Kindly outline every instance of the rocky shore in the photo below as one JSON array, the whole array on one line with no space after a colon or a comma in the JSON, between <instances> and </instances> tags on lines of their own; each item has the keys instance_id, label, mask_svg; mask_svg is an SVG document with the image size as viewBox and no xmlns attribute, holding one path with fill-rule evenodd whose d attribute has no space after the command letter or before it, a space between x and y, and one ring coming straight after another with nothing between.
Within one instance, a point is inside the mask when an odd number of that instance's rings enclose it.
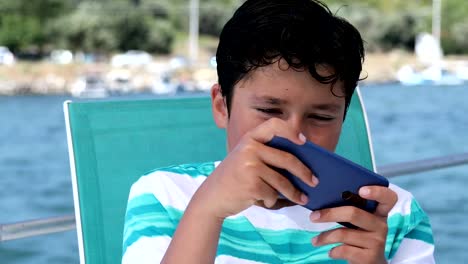
<instances>
[{"instance_id":1,"label":"rocky shore","mask_svg":"<svg viewBox=\"0 0 468 264\"><path fill-rule=\"evenodd\" d=\"M111 87L113 82L123 81L122 79L130 85L130 90L135 92L149 90L158 76L161 67L164 68L164 63L159 63L158 70L154 67L150 67L127 69L114 69L110 65L105 63L95 64L70 64L64 65L54 64L50 62L19 62L10 66L0 65L0 95L37 94L70 94L77 79L83 76L91 74L99 76ZM368 54L366 57L362 75L364 83L381 83L396 82L396 72L404 64L417 65L416 59L413 55L399 51L395 51L390 53ZM177 71L173 78L183 79L185 81L198 81L206 83L211 83L216 81L216 70L212 67L204 67L197 69L189 69ZM445 60L449 63L467 58L459 57L449 57Z\"/></svg>"},{"instance_id":2,"label":"rocky shore","mask_svg":"<svg viewBox=\"0 0 468 264\"><path fill-rule=\"evenodd\" d=\"M207 82L216 81L216 72L214 68L204 67L170 69L170 66L163 63L157 62L148 65L135 67L121 67L115 68L106 63L94 64L73 64L61 65L48 62L20 62L13 65L0 67L0 95L8 96L10 95L33 94L41 95L54 94L74 94L74 90L81 89L84 82L91 83L94 87L98 85L110 92L122 93L152 91L155 87L155 85L189 83L206 84Z\"/></svg>"}]
</instances>

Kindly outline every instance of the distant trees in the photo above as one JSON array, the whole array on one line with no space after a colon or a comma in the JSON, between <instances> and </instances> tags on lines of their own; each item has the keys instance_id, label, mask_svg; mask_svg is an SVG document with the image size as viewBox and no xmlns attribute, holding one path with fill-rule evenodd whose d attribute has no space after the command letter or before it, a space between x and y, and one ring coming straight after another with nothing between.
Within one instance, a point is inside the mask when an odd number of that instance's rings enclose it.
<instances>
[{"instance_id":1,"label":"distant trees","mask_svg":"<svg viewBox=\"0 0 468 264\"><path fill-rule=\"evenodd\" d=\"M0 0L0 45L6 45L15 52L32 50L41 53L46 53L52 49L63 48L80 51L106 54L110 52L123 51L130 49L141 49L155 53L170 53L177 32L188 32L189 14L189 0L13 0ZM420 32L431 30L432 0L394 0L390 1L378 0L357 0L352 2L344 0L323 0L331 6L332 11L348 19L360 29L369 50L388 50L396 47L411 50L413 49L415 36ZM442 0L442 43L446 53L468 53L468 0ZM200 0L200 34L218 36L224 24L229 18L237 6L245 0Z\"/></svg>"},{"instance_id":2,"label":"distant trees","mask_svg":"<svg viewBox=\"0 0 468 264\"><path fill-rule=\"evenodd\" d=\"M67 0L39 0L35 1L23 0L17 0L13 1L9 0L0 0L0 45L5 45L14 51L30 48L37 48L41 49L47 42L45 28L46 23L50 20L55 18L69 8Z\"/></svg>"},{"instance_id":3,"label":"distant trees","mask_svg":"<svg viewBox=\"0 0 468 264\"><path fill-rule=\"evenodd\" d=\"M425 16L428 10L423 8L408 10L401 10L398 12L383 13L374 7L367 5L362 5L346 6L334 5L332 8L336 9L338 15L346 18L359 29L364 40L368 51L386 51L397 48L409 50L413 50L416 36L419 32L427 31Z\"/></svg>"},{"instance_id":4,"label":"distant trees","mask_svg":"<svg viewBox=\"0 0 468 264\"><path fill-rule=\"evenodd\" d=\"M65 14L51 24L49 32L60 40L55 42L74 50L79 50L87 52L94 52L107 53L113 51L123 51L131 49L142 49L150 52L159 53L169 53L174 39L175 30L171 23L169 22L163 9L156 6L149 8L140 2L127 2L123 1L105 2L95 2L81 1L70 14Z\"/></svg>"},{"instance_id":5,"label":"distant trees","mask_svg":"<svg viewBox=\"0 0 468 264\"><path fill-rule=\"evenodd\" d=\"M82 2L70 12L63 14L58 18L51 21L47 26L47 38L53 48L67 48L75 51L92 52L105 52L116 49L116 35L112 32L113 22L113 17L106 12L102 4L97 2Z\"/></svg>"},{"instance_id":6,"label":"distant trees","mask_svg":"<svg viewBox=\"0 0 468 264\"><path fill-rule=\"evenodd\" d=\"M358 27L367 43L369 50L382 50L384 51L395 48L403 48L409 50L414 50L414 41L417 34L421 32L432 32L432 0L416 0L412 1L402 0L357 0L350 3L344 0L324 0L331 6L333 11L348 19ZM443 49L445 53L468 53L468 1L464 0L442 0L441 28L441 40Z\"/></svg>"},{"instance_id":7,"label":"distant trees","mask_svg":"<svg viewBox=\"0 0 468 264\"><path fill-rule=\"evenodd\" d=\"M73 0L19 0L15 1L7 0L0 0L0 45L5 45L9 47L15 52L29 50L34 50L40 53L47 53L50 49L63 48L84 52L103 53L133 49L141 49L156 53L170 53L175 34L175 29L168 17L167 10L158 4L150 4L155 1L115 0L87 1Z\"/></svg>"}]
</instances>

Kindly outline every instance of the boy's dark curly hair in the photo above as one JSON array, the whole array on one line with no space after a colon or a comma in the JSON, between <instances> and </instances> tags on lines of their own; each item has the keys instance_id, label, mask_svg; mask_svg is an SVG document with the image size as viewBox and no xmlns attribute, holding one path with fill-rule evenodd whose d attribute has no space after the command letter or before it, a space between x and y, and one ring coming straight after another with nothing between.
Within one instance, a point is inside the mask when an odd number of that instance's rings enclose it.
<instances>
[{"instance_id":1,"label":"boy's dark curly hair","mask_svg":"<svg viewBox=\"0 0 468 264\"><path fill-rule=\"evenodd\" d=\"M226 99L228 110L230 110L234 86L253 70L260 67L270 65L282 59L286 60L293 69L300 70L308 70L313 77L318 81L325 84L332 84L333 93L333 85L339 80L344 82L346 109L348 108L352 95L358 83L364 57L363 39L357 29L345 20L334 15L326 5L316 0L248 0L237 10L222 30L216 56L217 62L218 81L221 87L222 94ZM330 66L333 70L333 74L324 76L317 72L317 65Z\"/></svg>"}]
</instances>

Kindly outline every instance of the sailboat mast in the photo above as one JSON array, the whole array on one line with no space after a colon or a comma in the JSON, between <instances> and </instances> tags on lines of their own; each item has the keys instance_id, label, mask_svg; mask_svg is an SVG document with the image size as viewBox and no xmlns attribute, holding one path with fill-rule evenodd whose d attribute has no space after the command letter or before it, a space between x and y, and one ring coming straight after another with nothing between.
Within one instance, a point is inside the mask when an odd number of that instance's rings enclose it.
<instances>
[{"instance_id":1,"label":"sailboat mast","mask_svg":"<svg viewBox=\"0 0 468 264\"><path fill-rule=\"evenodd\" d=\"M432 24L432 34L436 41L439 46L441 45L441 1L443 0L433 0L433 5Z\"/></svg>"},{"instance_id":2,"label":"sailboat mast","mask_svg":"<svg viewBox=\"0 0 468 264\"><path fill-rule=\"evenodd\" d=\"M193 65L197 62L198 58L198 50L199 28L199 0L190 0L190 17L189 38L189 53L190 61Z\"/></svg>"}]
</instances>

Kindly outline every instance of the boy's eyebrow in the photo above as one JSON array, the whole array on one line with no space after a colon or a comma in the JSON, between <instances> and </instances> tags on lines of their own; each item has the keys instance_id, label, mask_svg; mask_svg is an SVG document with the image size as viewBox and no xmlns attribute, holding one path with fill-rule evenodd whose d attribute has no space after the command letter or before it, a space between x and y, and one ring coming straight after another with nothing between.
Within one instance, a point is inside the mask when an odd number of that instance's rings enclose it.
<instances>
[{"instance_id":1,"label":"boy's eyebrow","mask_svg":"<svg viewBox=\"0 0 468 264\"><path fill-rule=\"evenodd\" d=\"M254 102L261 103L266 103L270 105L278 106L285 105L289 103L289 101L284 99L270 96L254 96L253 98ZM342 106L340 104L334 103L321 103L315 104L313 103L310 105L310 109L336 112L341 110Z\"/></svg>"},{"instance_id":2,"label":"boy's eyebrow","mask_svg":"<svg viewBox=\"0 0 468 264\"><path fill-rule=\"evenodd\" d=\"M332 111L335 112L341 110L341 106L340 104L330 103L325 103L323 104L314 104L311 106L315 109L320 110Z\"/></svg>"},{"instance_id":3,"label":"boy's eyebrow","mask_svg":"<svg viewBox=\"0 0 468 264\"><path fill-rule=\"evenodd\" d=\"M280 98L269 96L253 96L253 101L261 103L267 103L271 105L283 105L288 103L288 101Z\"/></svg>"}]
</instances>

